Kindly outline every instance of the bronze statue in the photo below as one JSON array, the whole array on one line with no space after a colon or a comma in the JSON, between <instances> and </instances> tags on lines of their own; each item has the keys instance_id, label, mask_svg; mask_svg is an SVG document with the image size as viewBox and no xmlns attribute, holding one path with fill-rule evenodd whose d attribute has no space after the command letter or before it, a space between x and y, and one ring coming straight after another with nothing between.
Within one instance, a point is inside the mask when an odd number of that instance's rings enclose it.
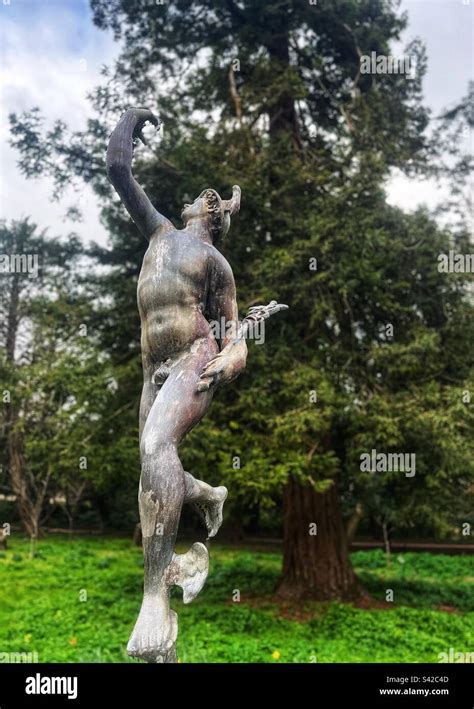
<instances>
[{"instance_id":1,"label":"bronze statue","mask_svg":"<svg viewBox=\"0 0 474 709\"><path fill-rule=\"evenodd\" d=\"M138 282L138 304L141 320L141 341L144 381L140 406L140 448L142 469L139 490L139 503L144 555L144 595L141 609L128 645L128 654L150 662L176 662L177 616L168 603L171 585L181 585L185 604L193 600L203 586L208 572L208 553L204 544L196 542L186 554L175 555L174 548L183 502L192 503L204 520L209 537L213 537L221 526L223 506L227 495L226 487L212 487L183 470L177 449L186 434L199 423L209 407L216 386L230 382L245 368L247 353L246 336L252 324L287 306L272 304L251 309L246 319L239 323L234 279L230 265L217 248L230 227L230 217L239 211L241 190L234 185L231 200L222 200L215 190L205 189L192 204L186 204L182 212L184 228L179 230L155 209L131 173L134 138L143 139L142 128L147 121L159 128L160 120L150 110L132 108L125 112L111 135L107 152L107 171L109 178L138 228L149 241ZM209 321L226 322L226 331L219 339L212 333Z\"/></svg>"}]
</instances>

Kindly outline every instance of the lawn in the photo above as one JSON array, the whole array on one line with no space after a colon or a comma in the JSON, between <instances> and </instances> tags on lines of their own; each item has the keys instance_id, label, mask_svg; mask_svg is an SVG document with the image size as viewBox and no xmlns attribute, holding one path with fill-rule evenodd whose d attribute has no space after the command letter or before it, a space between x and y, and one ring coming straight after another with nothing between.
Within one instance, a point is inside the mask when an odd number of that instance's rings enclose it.
<instances>
[{"instance_id":1,"label":"lawn","mask_svg":"<svg viewBox=\"0 0 474 709\"><path fill-rule=\"evenodd\" d=\"M180 627L178 654L181 662L438 662L439 652L469 652L474 650L474 573L472 557L409 553L396 556L388 567L381 551L357 552L352 555L356 571L375 601L372 607L357 607L335 603L309 603L293 608L279 606L272 601L271 593L278 575L281 559L277 553L253 552L216 546L211 548L211 568L207 583L200 595L191 605L183 606L177 588L173 595L173 605L179 611ZM39 542L37 557L30 559L28 541L14 537L9 540L9 550L0 553L0 652L37 652L39 662L131 662L124 649L140 605L143 572L141 550L122 538L79 538L71 540L53 536ZM393 602L385 602L387 588L393 590ZM240 602L234 601L236 591L240 591Z\"/></svg>"}]
</instances>

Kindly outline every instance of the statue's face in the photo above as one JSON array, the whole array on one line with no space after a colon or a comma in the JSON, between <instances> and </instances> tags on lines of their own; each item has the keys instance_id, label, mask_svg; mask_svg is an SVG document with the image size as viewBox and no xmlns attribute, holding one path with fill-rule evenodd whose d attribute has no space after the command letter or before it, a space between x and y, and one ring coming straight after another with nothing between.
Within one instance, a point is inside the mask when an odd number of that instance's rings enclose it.
<instances>
[{"instance_id":1,"label":"statue's face","mask_svg":"<svg viewBox=\"0 0 474 709\"><path fill-rule=\"evenodd\" d=\"M207 216L207 210L205 200L200 196L194 200L193 204L185 204L181 214L182 220L185 226L191 218L201 218Z\"/></svg>"},{"instance_id":2,"label":"statue's face","mask_svg":"<svg viewBox=\"0 0 474 709\"><path fill-rule=\"evenodd\" d=\"M206 188L192 204L185 204L181 216L185 227L191 219L206 219L212 240L215 245L227 234L230 226L230 215L218 193L214 190Z\"/></svg>"},{"instance_id":3,"label":"statue's face","mask_svg":"<svg viewBox=\"0 0 474 709\"><path fill-rule=\"evenodd\" d=\"M207 189L202 191L200 195L196 198L192 204L185 204L182 212L181 213L181 218L185 225L191 219L206 217L208 216L210 206L206 198L209 199L209 195L211 192L211 198L215 199L217 210L222 209L222 200L218 192L212 189Z\"/></svg>"}]
</instances>

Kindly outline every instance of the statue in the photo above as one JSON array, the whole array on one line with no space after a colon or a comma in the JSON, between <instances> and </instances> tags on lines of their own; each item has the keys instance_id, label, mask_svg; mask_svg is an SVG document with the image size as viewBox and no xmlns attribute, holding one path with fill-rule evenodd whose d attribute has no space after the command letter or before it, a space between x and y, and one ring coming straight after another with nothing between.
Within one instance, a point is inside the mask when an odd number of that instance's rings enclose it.
<instances>
[{"instance_id":1,"label":"statue","mask_svg":"<svg viewBox=\"0 0 474 709\"><path fill-rule=\"evenodd\" d=\"M239 211L241 191L235 184L230 200L222 200L215 190L205 189L192 204L185 204L182 213L183 229L179 230L155 209L131 173L134 139L143 139L142 128L148 122L159 128L160 120L150 110L131 108L124 113L110 138L106 159L108 176L137 227L149 241L138 282L138 306L141 319L141 342L144 380L140 406L139 427L141 474L138 496L144 555L144 596L140 612L127 647L130 655L149 662L176 662L177 614L170 609L169 592L172 584L182 587L184 604L192 601L203 587L208 571L208 551L203 543L195 543L187 553L180 555L173 553L183 503L191 503L203 519L209 538L215 536L222 522L227 489L223 486L212 487L184 470L178 456L178 447L186 434L199 423L209 407L216 386L233 381L245 367L247 354L246 336L255 323L286 307L275 302L250 309L247 317L239 324L234 279L230 265L217 248L230 227L230 218ZM222 322L226 322L226 332L216 339L207 320Z\"/></svg>"}]
</instances>

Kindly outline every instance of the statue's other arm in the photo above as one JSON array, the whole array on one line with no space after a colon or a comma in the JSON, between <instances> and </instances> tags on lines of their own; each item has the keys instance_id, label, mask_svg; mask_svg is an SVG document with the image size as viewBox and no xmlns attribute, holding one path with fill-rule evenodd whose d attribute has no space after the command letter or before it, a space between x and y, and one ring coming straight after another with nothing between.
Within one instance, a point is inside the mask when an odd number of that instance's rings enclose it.
<instances>
[{"instance_id":1,"label":"statue's other arm","mask_svg":"<svg viewBox=\"0 0 474 709\"><path fill-rule=\"evenodd\" d=\"M246 366L247 348L245 338L239 335L238 311L234 278L230 266L222 256L211 280L207 311L209 318L221 326L224 321L227 331L220 333L220 344L221 350L204 368L198 387L198 392L208 389L211 385L227 383L236 378Z\"/></svg>"},{"instance_id":2,"label":"statue's other arm","mask_svg":"<svg viewBox=\"0 0 474 709\"><path fill-rule=\"evenodd\" d=\"M108 176L126 208L138 228L147 239L160 227L172 226L171 222L154 208L144 191L133 177L131 170L133 151L133 138L141 137L141 130L147 121L159 128L159 120L149 109L129 109L122 116L110 138L107 151L106 162Z\"/></svg>"}]
</instances>

